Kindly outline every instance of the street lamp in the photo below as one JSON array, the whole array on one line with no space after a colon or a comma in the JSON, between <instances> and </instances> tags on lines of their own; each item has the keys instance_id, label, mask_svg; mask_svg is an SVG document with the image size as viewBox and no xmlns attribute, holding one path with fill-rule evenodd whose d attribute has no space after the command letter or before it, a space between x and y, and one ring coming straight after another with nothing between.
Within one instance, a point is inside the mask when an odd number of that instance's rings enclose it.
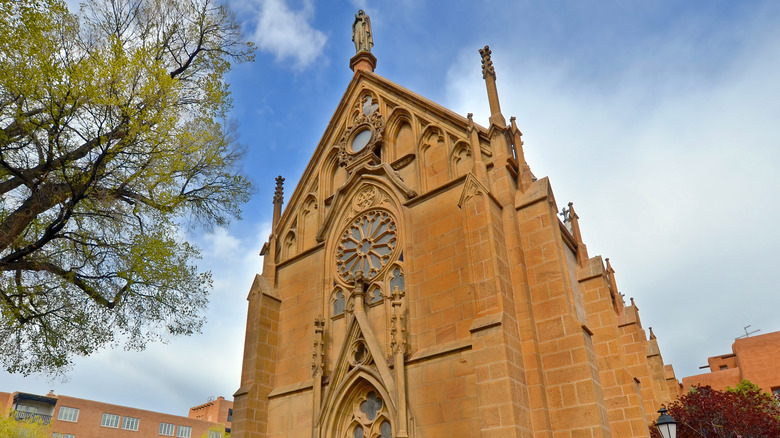
<instances>
[{"instance_id":1,"label":"street lamp","mask_svg":"<svg viewBox=\"0 0 780 438\"><path fill-rule=\"evenodd\" d=\"M656 426L659 432L663 438L676 438L677 425L673 417L667 414L667 409L662 407L659 411L660 415L656 422Z\"/></svg>"}]
</instances>

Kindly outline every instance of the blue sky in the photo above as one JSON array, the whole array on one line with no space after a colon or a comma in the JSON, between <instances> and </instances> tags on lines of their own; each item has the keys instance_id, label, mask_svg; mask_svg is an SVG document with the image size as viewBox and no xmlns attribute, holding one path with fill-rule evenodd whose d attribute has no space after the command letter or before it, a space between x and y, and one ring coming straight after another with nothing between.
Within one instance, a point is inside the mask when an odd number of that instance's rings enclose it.
<instances>
[{"instance_id":1,"label":"blue sky","mask_svg":"<svg viewBox=\"0 0 780 438\"><path fill-rule=\"evenodd\" d=\"M78 360L66 382L35 376L24 378L0 373L0 390L63 394L182 415L211 395L231 397L239 382L248 289L262 262L257 253L269 235L275 175L284 175L288 197L306 165L350 79L351 23L359 7L371 16L379 74L461 114L473 112L478 123L487 125L488 110L478 48L491 45L503 114L516 117L524 135L526 159L537 177L550 177L559 207L573 200L590 254L611 257L620 290L637 301L644 327L654 327L665 361L674 364L678 377L696 374L709 356L729 353L731 344L747 324L763 333L780 330L780 295L774 275L780 238L776 219L780 214L780 4L769 1L418 1L334 1L242 0L229 3L259 49L255 63L235 66L229 77L234 98L233 120L241 143L248 148L243 170L257 185L253 198L244 208L244 219L226 228L191 236L203 250L202 267L213 271L215 285L203 335L153 345L143 353L112 350Z\"/></svg>"}]
</instances>

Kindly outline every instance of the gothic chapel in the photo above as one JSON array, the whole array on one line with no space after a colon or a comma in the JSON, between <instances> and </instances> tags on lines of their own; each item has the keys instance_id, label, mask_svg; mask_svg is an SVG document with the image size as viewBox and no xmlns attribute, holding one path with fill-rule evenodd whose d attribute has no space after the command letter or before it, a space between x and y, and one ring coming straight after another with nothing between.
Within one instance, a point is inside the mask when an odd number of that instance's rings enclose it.
<instances>
[{"instance_id":1,"label":"gothic chapel","mask_svg":"<svg viewBox=\"0 0 780 438\"><path fill-rule=\"evenodd\" d=\"M670 365L664 365L652 329L648 339L633 301L627 306L619 293L609 260L588 255L571 202L561 221L548 178L535 178L524 158L520 131L512 117L508 125L501 112L489 47L479 50L491 113L486 127L424 98L374 73L376 62L369 18L360 10L352 29L357 53L350 61L353 77L307 167L282 212L282 178L277 178L272 234L262 250L263 270L250 288L241 386L235 394L233 438L247 438L626 437L647 437L660 405L674 399L681 390Z\"/></svg>"}]
</instances>

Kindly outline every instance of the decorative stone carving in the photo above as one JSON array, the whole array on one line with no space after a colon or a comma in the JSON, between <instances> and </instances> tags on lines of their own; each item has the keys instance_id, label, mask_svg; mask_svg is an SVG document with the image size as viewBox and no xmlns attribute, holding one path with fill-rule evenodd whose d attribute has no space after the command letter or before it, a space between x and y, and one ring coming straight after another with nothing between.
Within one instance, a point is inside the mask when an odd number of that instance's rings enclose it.
<instances>
[{"instance_id":1,"label":"decorative stone carving","mask_svg":"<svg viewBox=\"0 0 780 438\"><path fill-rule=\"evenodd\" d=\"M370 20L369 16L362 10L359 10L358 14L355 15L355 21L353 22L352 31L353 32L352 39L355 44L356 52L366 51L370 53L372 45L374 45L373 40Z\"/></svg>"},{"instance_id":2,"label":"decorative stone carving","mask_svg":"<svg viewBox=\"0 0 780 438\"><path fill-rule=\"evenodd\" d=\"M321 375L323 372L324 358L325 352L324 339L323 335L324 331L325 321L321 314L316 318L314 323L315 327L315 339L313 345L313 351L312 356L313 360L312 365L312 370L313 376Z\"/></svg>"},{"instance_id":3,"label":"decorative stone carving","mask_svg":"<svg viewBox=\"0 0 780 438\"><path fill-rule=\"evenodd\" d=\"M372 359L367 346L364 339L359 338L354 341L350 347L349 360L352 367L369 365L372 361Z\"/></svg>"},{"instance_id":4,"label":"decorative stone carving","mask_svg":"<svg viewBox=\"0 0 780 438\"><path fill-rule=\"evenodd\" d=\"M354 168L361 164L375 165L379 163L379 157L378 152L383 140L385 125L383 118L378 109L379 105L373 102L372 96L366 95L360 105L360 109L351 126L347 127L344 133L337 144L339 165L345 167L350 174Z\"/></svg>"},{"instance_id":5,"label":"decorative stone carving","mask_svg":"<svg viewBox=\"0 0 780 438\"><path fill-rule=\"evenodd\" d=\"M336 251L336 265L339 277L348 283L358 272L367 280L373 279L390 261L397 243L396 228L395 220L387 210L370 210L356 217L345 229L342 233Z\"/></svg>"},{"instance_id":6,"label":"decorative stone carving","mask_svg":"<svg viewBox=\"0 0 780 438\"><path fill-rule=\"evenodd\" d=\"M385 402L380 398L376 392L370 389L364 389L361 394L353 403L352 415L353 419L343 437L346 438L392 438L392 427L388 419L388 415Z\"/></svg>"},{"instance_id":7,"label":"decorative stone carving","mask_svg":"<svg viewBox=\"0 0 780 438\"><path fill-rule=\"evenodd\" d=\"M494 79L496 78L496 73L492 61L491 56L492 52L487 45L483 49L479 49L479 52L482 57L482 64L483 80L490 76Z\"/></svg>"}]
</instances>

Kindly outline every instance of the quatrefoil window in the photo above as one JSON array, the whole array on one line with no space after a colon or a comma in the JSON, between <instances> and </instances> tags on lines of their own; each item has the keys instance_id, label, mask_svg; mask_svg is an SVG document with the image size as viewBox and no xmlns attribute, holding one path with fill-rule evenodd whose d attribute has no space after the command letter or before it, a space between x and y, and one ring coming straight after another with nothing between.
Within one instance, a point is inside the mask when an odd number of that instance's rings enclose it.
<instances>
[{"instance_id":1,"label":"quatrefoil window","mask_svg":"<svg viewBox=\"0 0 780 438\"><path fill-rule=\"evenodd\" d=\"M338 272L343 280L348 281L360 270L367 280L373 279L390 260L397 241L395 220L388 212L381 210L373 210L361 214L348 225L342 234L336 252L336 263Z\"/></svg>"}]
</instances>

